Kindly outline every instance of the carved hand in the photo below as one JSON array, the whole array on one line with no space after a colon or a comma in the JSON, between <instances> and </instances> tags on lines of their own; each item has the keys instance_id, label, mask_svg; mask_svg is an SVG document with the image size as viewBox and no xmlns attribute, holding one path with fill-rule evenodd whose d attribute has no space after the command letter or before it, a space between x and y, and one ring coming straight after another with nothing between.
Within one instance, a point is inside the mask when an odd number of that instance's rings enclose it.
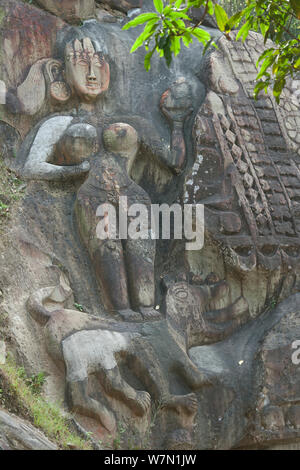
<instances>
[{"instance_id":1,"label":"carved hand","mask_svg":"<svg viewBox=\"0 0 300 470\"><path fill-rule=\"evenodd\" d=\"M87 173L90 169L90 165L88 161L84 161L79 165L70 166L66 166L62 167L64 169L63 173L68 177L76 176L80 176L85 173Z\"/></svg>"}]
</instances>

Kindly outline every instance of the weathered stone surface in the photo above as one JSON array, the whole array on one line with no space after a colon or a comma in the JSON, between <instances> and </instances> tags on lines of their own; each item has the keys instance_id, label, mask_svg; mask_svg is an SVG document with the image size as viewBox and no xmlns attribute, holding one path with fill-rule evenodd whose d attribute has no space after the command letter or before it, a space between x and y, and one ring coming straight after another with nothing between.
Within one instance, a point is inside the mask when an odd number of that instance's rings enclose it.
<instances>
[{"instance_id":1,"label":"weathered stone surface","mask_svg":"<svg viewBox=\"0 0 300 470\"><path fill-rule=\"evenodd\" d=\"M251 314L258 315L268 298L281 295L287 297L291 291L279 286L283 277L294 277L293 286L297 291L300 241L296 214L298 205L296 195L298 184L297 176L299 162L298 149L287 135L286 125L289 121L289 113L298 115L300 110L292 107L294 97L286 91L284 102L289 103L291 107L277 106L271 94L262 93L257 101L252 99L254 85L252 76L256 75L256 62L262 46L260 36L251 32L245 44L232 42L222 38L219 51L211 54L208 60L210 72L205 78L209 91L196 119L194 130L197 146L197 158L186 183L185 203L205 203L207 233L222 249L223 263L218 262L219 272L222 276L222 266L226 266L228 276L236 277L235 271L243 276L235 283L235 290L243 292L250 305ZM253 278L259 279L259 293L252 291L246 279L253 283ZM215 266L207 263L207 251L203 250L207 272L216 270Z\"/></svg>"},{"instance_id":2,"label":"weathered stone surface","mask_svg":"<svg viewBox=\"0 0 300 470\"><path fill-rule=\"evenodd\" d=\"M168 443L180 429L189 434L191 442L194 422L197 412L197 397L193 392L214 383L214 377L209 370L197 370L186 354L192 345L206 342L210 343L226 338L249 319L247 304L240 298L235 304L213 311L207 311L208 304L215 305L218 300L224 300L229 289L224 282L211 283L208 279L203 285L191 286L184 282L174 284L168 291L166 299L167 316L166 320L143 326L139 324L108 323L79 312L53 307L52 313L47 307L53 300L56 293L56 304L63 304L71 294L62 287L43 289L30 297L27 306L30 313L40 324L45 324L45 336L49 352L55 360L64 360L66 367L66 377L68 398L71 409L87 416L97 419L106 432L113 433L116 429L116 416L120 418L120 409L124 404L133 415L147 421L149 417L151 400L162 401L164 413L168 410L175 415L168 424ZM122 375L122 363L124 359L141 383L145 384L150 392L134 390ZM174 368L178 377L177 387L173 382L173 389L180 391L180 379L186 381L191 391L183 396L170 391L167 376ZM110 407L105 406L106 401L97 394L98 385L92 392L89 386L89 378L91 374L99 374L103 394L109 401ZM165 378L162 369L168 374ZM176 341L172 335L172 330L175 334ZM57 291L61 296L58 300Z\"/></svg>"},{"instance_id":3,"label":"weathered stone surface","mask_svg":"<svg viewBox=\"0 0 300 470\"><path fill-rule=\"evenodd\" d=\"M137 8L141 8L142 4L143 4L143 0L95 0L100 4L108 5L112 8L126 13L127 12L132 9Z\"/></svg>"},{"instance_id":4,"label":"weathered stone surface","mask_svg":"<svg viewBox=\"0 0 300 470\"><path fill-rule=\"evenodd\" d=\"M149 443L152 448L189 449L269 448L294 443L299 439L299 366L292 359L292 344L299 339L299 240L298 127L299 114L291 82L287 85L282 106L278 106L270 95L261 95L256 103L251 99L257 59L264 47L259 35L251 32L246 43L219 40L219 49L203 56L198 43L183 51L169 69L156 57L148 74L143 67L144 52L128 53L139 30L122 31L122 22L91 21L74 28L46 11L15 1L3 3L7 17L3 26L4 49L2 75L8 93L2 111L1 141L5 144L5 158L10 168L27 181L27 190L1 243L0 308L7 312L12 342L30 373L45 370L49 373L45 390L48 397L67 401L81 426L102 440L112 438L119 424L125 423L140 436L148 436L152 413L157 417ZM97 210L103 202L118 210L121 195L130 203L143 203L148 215L151 203L205 203L205 244L201 251L185 251L184 240L126 239L100 239L99 231L109 232L120 223L105 209L102 215ZM23 19L26 38L23 48L21 27L14 17ZM16 54L16 71L7 59ZM145 1L141 11L146 11L152 1ZM129 1L121 9L138 6ZM22 143L14 159L10 153ZM217 41L219 33L211 31Z\"/></svg>"},{"instance_id":5,"label":"weathered stone surface","mask_svg":"<svg viewBox=\"0 0 300 470\"><path fill-rule=\"evenodd\" d=\"M38 430L30 424L16 416L10 414L5 411L0 409L0 450L57 450L57 447L44 436L43 433Z\"/></svg>"},{"instance_id":6,"label":"weathered stone surface","mask_svg":"<svg viewBox=\"0 0 300 470\"><path fill-rule=\"evenodd\" d=\"M77 23L83 20L86 20L95 17L95 0L37 0L37 3L51 13L62 18L64 20L73 23Z\"/></svg>"},{"instance_id":7,"label":"weathered stone surface","mask_svg":"<svg viewBox=\"0 0 300 470\"><path fill-rule=\"evenodd\" d=\"M81 40L76 39L66 44L64 50L65 65L56 62L56 66L61 67L65 66L65 85L71 92L86 107L85 116L81 112L81 123L75 124L79 116L55 116L45 121L39 128L30 147L25 143L20 152L18 162L20 166L18 170L23 177L34 180L62 181L77 178L90 171L88 179L79 189L76 200L75 211L80 235L88 250L98 283L103 293L103 299L107 309L117 312L123 317L134 321L159 318L159 313L155 309L154 261L155 255L155 240L149 239L130 240L121 242L119 238L112 240L99 236L97 218L99 214L96 208L102 204L112 204L118 209L119 197L126 198L126 206L142 202L147 208L149 217L151 201L147 193L130 178L135 158L139 149L137 132L132 126L122 123L112 125L101 131L104 150L96 153L101 144L97 131L90 123L103 128L106 122L106 118L96 119L94 106L97 100L109 87L110 75L110 68L101 51L96 51L96 44L87 36ZM182 77L174 83L161 97L160 106L162 112L168 120L171 130L170 145L165 147L165 153L160 156L161 164L177 174L181 173L186 163L186 147L184 139L184 123L192 111L190 87ZM106 229L117 222L111 220L113 216L109 214ZM56 94L51 87L52 98ZM142 229L149 232L151 226Z\"/></svg>"}]
</instances>

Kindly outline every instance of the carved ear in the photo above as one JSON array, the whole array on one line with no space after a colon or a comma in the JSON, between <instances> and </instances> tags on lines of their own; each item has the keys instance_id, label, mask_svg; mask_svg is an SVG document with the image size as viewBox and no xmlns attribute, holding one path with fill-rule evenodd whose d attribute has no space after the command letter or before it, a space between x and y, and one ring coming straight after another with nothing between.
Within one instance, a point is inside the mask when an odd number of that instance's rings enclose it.
<instances>
[{"instance_id":1,"label":"carved ear","mask_svg":"<svg viewBox=\"0 0 300 470\"><path fill-rule=\"evenodd\" d=\"M71 96L71 91L69 87L65 81L63 75L63 66L61 61L49 59L45 66L45 74L47 79L49 83L50 93L51 98L55 101L62 103L68 101Z\"/></svg>"},{"instance_id":2,"label":"carved ear","mask_svg":"<svg viewBox=\"0 0 300 470\"><path fill-rule=\"evenodd\" d=\"M108 63L107 63L104 58L104 61L101 72L101 92L105 92L108 89L110 81L110 68Z\"/></svg>"}]
</instances>

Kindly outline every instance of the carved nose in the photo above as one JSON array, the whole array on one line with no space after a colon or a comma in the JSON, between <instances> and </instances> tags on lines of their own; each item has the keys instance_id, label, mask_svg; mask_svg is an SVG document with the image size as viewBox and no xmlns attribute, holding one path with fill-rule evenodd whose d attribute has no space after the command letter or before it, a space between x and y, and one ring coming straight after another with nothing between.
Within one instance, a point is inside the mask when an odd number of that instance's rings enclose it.
<instances>
[{"instance_id":1,"label":"carved nose","mask_svg":"<svg viewBox=\"0 0 300 470\"><path fill-rule=\"evenodd\" d=\"M91 67L88 74L87 79L90 81L96 81L96 79L97 79L95 74L93 68Z\"/></svg>"}]
</instances>

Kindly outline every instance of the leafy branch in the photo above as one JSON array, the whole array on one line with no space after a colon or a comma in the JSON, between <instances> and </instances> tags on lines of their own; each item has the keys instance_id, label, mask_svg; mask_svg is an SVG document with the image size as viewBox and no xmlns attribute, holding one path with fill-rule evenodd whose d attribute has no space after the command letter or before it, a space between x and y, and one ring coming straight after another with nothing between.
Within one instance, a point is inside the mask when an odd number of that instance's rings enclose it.
<instances>
[{"instance_id":1,"label":"leafy branch","mask_svg":"<svg viewBox=\"0 0 300 470\"><path fill-rule=\"evenodd\" d=\"M278 102L288 76L293 77L300 69L300 33L295 36L291 29L292 21L297 21L297 31L299 31L300 7L300 0L246 0L246 5L229 18L223 6L211 0L153 0L155 12L143 13L126 24L122 29L127 30L136 26L145 25L143 32L139 35L132 47L131 52L136 51L139 47L144 46L146 51L144 65L147 71L151 69L151 60L155 52L164 59L168 67L172 64L172 59L180 53L182 45L188 47L195 40L203 44L203 55L211 45L217 47L208 31L201 27L207 14L214 17L220 31L229 39L231 31L238 29L236 40L246 40L250 30L261 32L265 45L268 39L272 40L274 45L263 52L259 58L257 64L260 68L256 78L257 82L254 89L255 98L261 90L272 86L274 96ZM190 9L202 7L203 11L200 20L194 25L189 15Z\"/></svg>"}]
</instances>

